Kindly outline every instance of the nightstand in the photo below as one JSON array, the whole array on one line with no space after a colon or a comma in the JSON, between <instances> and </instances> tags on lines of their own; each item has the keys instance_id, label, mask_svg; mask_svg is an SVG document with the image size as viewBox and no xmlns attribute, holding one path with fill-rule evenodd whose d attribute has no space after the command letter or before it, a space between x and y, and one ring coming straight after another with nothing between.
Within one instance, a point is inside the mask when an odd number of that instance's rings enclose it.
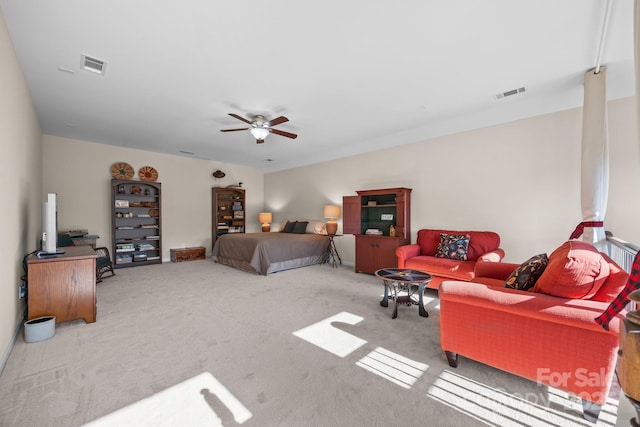
<instances>
[{"instance_id":1,"label":"nightstand","mask_svg":"<svg viewBox=\"0 0 640 427\"><path fill-rule=\"evenodd\" d=\"M341 259L335 245L334 238L342 235L328 235L329 241L325 254L324 258L322 263L330 264L333 268L337 268L338 264L342 265Z\"/></svg>"}]
</instances>

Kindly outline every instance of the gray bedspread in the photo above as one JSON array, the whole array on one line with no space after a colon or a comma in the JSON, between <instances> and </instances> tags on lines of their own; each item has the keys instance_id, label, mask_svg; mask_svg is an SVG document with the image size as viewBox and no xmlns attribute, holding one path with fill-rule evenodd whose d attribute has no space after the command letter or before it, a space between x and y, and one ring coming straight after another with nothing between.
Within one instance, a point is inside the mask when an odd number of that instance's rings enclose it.
<instances>
[{"instance_id":1,"label":"gray bedspread","mask_svg":"<svg viewBox=\"0 0 640 427\"><path fill-rule=\"evenodd\" d=\"M217 238L212 253L214 259L218 262L265 275L278 271L321 263L324 259L329 242L327 235L313 234L302 234L271 232L263 233L248 233L226 234Z\"/></svg>"}]
</instances>

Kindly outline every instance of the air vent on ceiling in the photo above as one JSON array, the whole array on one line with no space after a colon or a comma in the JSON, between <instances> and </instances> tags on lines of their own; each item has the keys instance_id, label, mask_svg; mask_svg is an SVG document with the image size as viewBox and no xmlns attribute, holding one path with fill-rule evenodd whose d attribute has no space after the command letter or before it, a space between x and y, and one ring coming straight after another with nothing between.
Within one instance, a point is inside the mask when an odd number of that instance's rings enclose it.
<instances>
[{"instance_id":1,"label":"air vent on ceiling","mask_svg":"<svg viewBox=\"0 0 640 427\"><path fill-rule=\"evenodd\" d=\"M104 75L107 63L105 61L84 55L81 55L81 67L85 70L99 74Z\"/></svg>"},{"instance_id":2,"label":"air vent on ceiling","mask_svg":"<svg viewBox=\"0 0 640 427\"><path fill-rule=\"evenodd\" d=\"M510 90L496 95L496 99L501 99L515 95L523 93L527 90L524 86L519 88Z\"/></svg>"}]
</instances>

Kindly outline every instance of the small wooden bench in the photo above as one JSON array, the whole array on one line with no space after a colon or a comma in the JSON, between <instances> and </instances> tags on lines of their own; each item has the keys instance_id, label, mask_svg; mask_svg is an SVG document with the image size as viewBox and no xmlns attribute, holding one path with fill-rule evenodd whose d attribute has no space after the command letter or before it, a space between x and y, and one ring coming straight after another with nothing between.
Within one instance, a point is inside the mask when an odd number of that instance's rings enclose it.
<instances>
[{"instance_id":1,"label":"small wooden bench","mask_svg":"<svg viewBox=\"0 0 640 427\"><path fill-rule=\"evenodd\" d=\"M198 260L205 260L205 247L199 247L194 247L182 248L170 249L170 256L171 262L180 262Z\"/></svg>"}]
</instances>

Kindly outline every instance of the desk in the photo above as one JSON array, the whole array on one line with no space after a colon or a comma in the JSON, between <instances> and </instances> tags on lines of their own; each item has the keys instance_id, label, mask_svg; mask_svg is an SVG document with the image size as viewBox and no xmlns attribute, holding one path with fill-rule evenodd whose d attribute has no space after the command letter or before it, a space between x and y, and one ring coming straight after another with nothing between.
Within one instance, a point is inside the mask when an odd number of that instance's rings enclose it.
<instances>
[{"instance_id":1,"label":"desk","mask_svg":"<svg viewBox=\"0 0 640 427\"><path fill-rule=\"evenodd\" d=\"M28 320L44 316L56 316L56 323L64 322L82 318L88 323L96 322L96 251L89 246L63 247L64 254L49 258L39 258L34 255L30 255L27 260L28 270L27 300Z\"/></svg>"},{"instance_id":2,"label":"desk","mask_svg":"<svg viewBox=\"0 0 640 427\"><path fill-rule=\"evenodd\" d=\"M416 304L419 306L419 314L423 317L428 317L428 313L424 307L423 300L424 287L431 281L432 275L417 270L394 268L387 268L385 269L380 269L375 272L376 276L382 279L385 287L383 299L379 302L382 307L388 307L389 290L393 291L392 298L395 303L395 308L391 318L395 319L397 317L398 303L405 303L409 305ZM406 296L398 296L399 290L408 292ZM417 288L418 294L418 301L415 300L413 296Z\"/></svg>"},{"instance_id":3,"label":"desk","mask_svg":"<svg viewBox=\"0 0 640 427\"><path fill-rule=\"evenodd\" d=\"M322 264L326 263L329 264L334 268L337 268L338 263L342 265L341 259L335 245L334 237L339 237L342 235L328 235L329 241Z\"/></svg>"}]
</instances>

